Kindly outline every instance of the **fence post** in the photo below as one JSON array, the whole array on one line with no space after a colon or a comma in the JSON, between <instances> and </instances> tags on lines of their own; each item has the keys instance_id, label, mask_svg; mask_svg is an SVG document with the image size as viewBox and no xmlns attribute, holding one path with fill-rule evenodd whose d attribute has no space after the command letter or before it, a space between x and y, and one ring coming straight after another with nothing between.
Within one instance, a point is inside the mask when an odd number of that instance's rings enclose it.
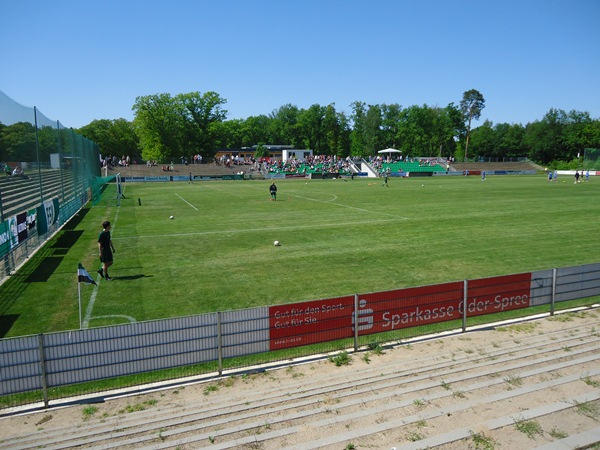
<instances>
[{"instance_id":1,"label":"fence post","mask_svg":"<svg viewBox=\"0 0 600 450\"><path fill-rule=\"evenodd\" d=\"M359 330L358 323L358 294L355 294L354 299L354 314L353 318L354 332L354 352L358 352L358 328Z\"/></svg>"},{"instance_id":2,"label":"fence post","mask_svg":"<svg viewBox=\"0 0 600 450\"><path fill-rule=\"evenodd\" d=\"M462 329L462 333L466 332L467 322L467 308L468 286L468 280L465 279L463 283L464 283L463 288L463 308Z\"/></svg>"},{"instance_id":3,"label":"fence post","mask_svg":"<svg viewBox=\"0 0 600 450\"><path fill-rule=\"evenodd\" d=\"M46 368L44 352L43 334L39 333L38 336L38 351L40 363L40 369L41 373L40 373L42 389L42 395L45 409L49 406Z\"/></svg>"},{"instance_id":4,"label":"fence post","mask_svg":"<svg viewBox=\"0 0 600 450\"><path fill-rule=\"evenodd\" d=\"M555 312L555 306L556 288L557 268L553 268L552 285L551 306L550 311L550 315L553 316Z\"/></svg>"},{"instance_id":5,"label":"fence post","mask_svg":"<svg viewBox=\"0 0 600 450\"><path fill-rule=\"evenodd\" d=\"M217 335L218 345L218 370L219 376L222 376L223 367L222 360L223 356L222 347L222 333L221 316L221 312L217 312L217 329L218 337Z\"/></svg>"}]
</instances>

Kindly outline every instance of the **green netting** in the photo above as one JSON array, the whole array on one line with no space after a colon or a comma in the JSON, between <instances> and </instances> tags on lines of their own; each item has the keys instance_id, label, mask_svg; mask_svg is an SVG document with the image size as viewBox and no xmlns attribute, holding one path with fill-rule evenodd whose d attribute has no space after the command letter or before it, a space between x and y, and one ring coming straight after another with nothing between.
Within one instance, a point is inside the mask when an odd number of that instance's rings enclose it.
<instances>
[{"instance_id":1,"label":"green netting","mask_svg":"<svg viewBox=\"0 0 600 450\"><path fill-rule=\"evenodd\" d=\"M102 194L108 185L110 183L115 182L116 176L114 175L103 177L96 177L91 187L92 196L92 205L95 206L100 202L102 198Z\"/></svg>"},{"instance_id":2,"label":"green netting","mask_svg":"<svg viewBox=\"0 0 600 450\"><path fill-rule=\"evenodd\" d=\"M600 170L600 148L585 148L583 158L583 169L590 170Z\"/></svg>"},{"instance_id":3,"label":"green netting","mask_svg":"<svg viewBox=\"0 0 600 450\"><path fill-rule=\"evenodd\" d=\"M31 246L25 244L37 241L38 234L51 233L61 226L89 201L93 185L97 183L96 179L100 174L100 157L98 145L73 131L61 125L59 121L50 120L35 107L25 107L14 101L0 91L0 176L0 227L9 222L16 223L23 228L22 217L24 212L37 211L42 206L56 204L56 209L47 228L38 226L37 230L31 226L14 238L8 251L0 252L0 280L20 264L22 257L26 258ZM27 225L36 224L35 219ZM28 248L26 253L19 248Z\"/></svg>"}]
</instances>

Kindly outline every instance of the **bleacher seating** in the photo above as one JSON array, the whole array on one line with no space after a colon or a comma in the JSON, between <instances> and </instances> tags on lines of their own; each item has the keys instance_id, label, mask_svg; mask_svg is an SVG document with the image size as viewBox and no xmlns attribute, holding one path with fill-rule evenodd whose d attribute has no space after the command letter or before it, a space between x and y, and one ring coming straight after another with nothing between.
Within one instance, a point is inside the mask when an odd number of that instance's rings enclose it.
<instances>
[{"instance_id":1,"label":"bleacher seating","mask_svg":"<svg viewBox=\"0 0 600 450\"><path fill-rule=\"evenodd\" d=\"M42 195L43 192L43 199L47 200L59 195L60 200L71 199L74 194L74 184L72 172L67 170L62 171L62 176L60 170L44 170L40 173L34 171L25 178L19 177L8 176L0 178L0 197L2 204L2 213L5 218L15 214L21 213L38 206L42 203ZM40 185L42 190L41 194L40 190Z\"/></svg>"},{"instance_id":2,"label":"bleacher seating","mask_svg":"<svg viewBox=\"0 0 600 450\"><path fill-rule=\"evenodd\" d=\"M444 172L446 168L444 168L438 164L433 165L421 163L418 161L411 162L405 162L383 163L381 168L384 170L390 169L390 172Z\"/></svg>"}]
</instances>

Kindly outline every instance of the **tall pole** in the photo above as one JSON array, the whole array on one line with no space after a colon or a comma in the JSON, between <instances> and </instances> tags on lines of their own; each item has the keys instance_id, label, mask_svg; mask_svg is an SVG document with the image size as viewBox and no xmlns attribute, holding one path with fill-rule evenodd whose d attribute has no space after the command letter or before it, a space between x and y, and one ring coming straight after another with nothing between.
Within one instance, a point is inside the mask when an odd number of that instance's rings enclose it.
<instances>
[{"instance_id":1,"label":"tall pole","mask_svg":"<svg viewBox=\"0 0 600 450\"><path fill-rule=\"evenodd\" d=\"M39 184L40 192L41 203L44 204L43 187L42 180L41 167L39 149L38 123L37 118L37 109L34 105L35 139L36 157L37 161L38 169Z\"/></svg>"},{"instance_id":2,"label":"tall pole","mask_svg":"<svg viewBox=\"0 0 600 450\"><path fill-rule=\"evenodd\" d=\"M78 295L79 315L79 321L80 331L83 327L82 326L82 312L81 293L81 282L78 282Z\"/></svg>"}]
</instances>

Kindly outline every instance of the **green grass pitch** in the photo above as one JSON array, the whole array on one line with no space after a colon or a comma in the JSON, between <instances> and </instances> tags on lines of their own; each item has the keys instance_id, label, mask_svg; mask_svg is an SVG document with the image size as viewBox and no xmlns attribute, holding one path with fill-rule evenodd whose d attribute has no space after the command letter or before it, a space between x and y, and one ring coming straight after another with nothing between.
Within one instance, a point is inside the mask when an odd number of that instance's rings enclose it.
<instances>
[{"instance_id":1,"label":"green grass pitch","mask_svg":"<svg viewBox=\"0 0 600 450\"><path fill-rule=\"evenodd\" d=\"M80 261L100 286L81 284L83 316L90 327L309 300L597 262L600 179L575 185L569 176L551 184L541 176L489 176L485 182L478 177L389 178L389 189L378 179L307 180L303 179L276 180L279 191L276 202L270 201L269 181L207 181L163 183L126 183L121 207L108 200L83 212L70 232L74 239L55 239L37 253L18 273L0 287L4 337L79 328L77 266ZM116 279L110 283L98 277L97 236L103 220L110 220L116 253L110 275ZM103 196L114 196L114 187L109 187ZM44 274L50 260L55 268Z\"/></svg>"}]
</instances>

